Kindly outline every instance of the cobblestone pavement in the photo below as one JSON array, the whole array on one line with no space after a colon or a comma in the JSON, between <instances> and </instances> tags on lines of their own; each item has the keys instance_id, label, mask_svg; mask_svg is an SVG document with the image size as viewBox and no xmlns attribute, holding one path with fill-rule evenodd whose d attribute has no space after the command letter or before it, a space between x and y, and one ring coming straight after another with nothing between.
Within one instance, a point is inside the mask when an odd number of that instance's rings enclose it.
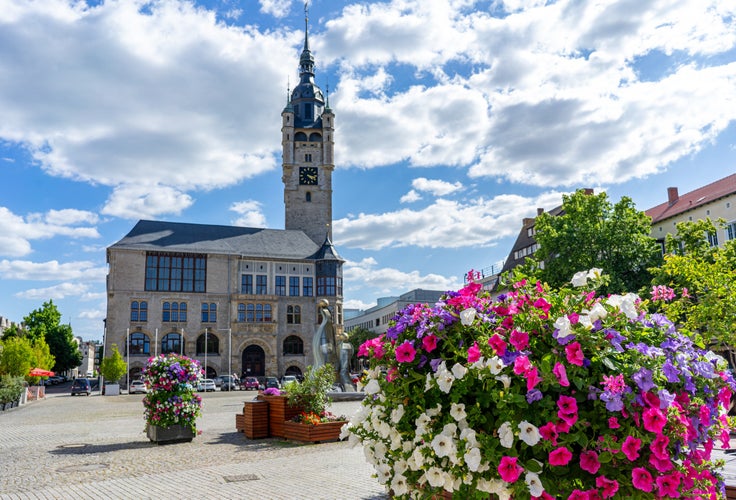
<instances>
[{"instance_id":1,"label":"cobblestone pavement","mask_svg":"<svg viewBox=\"0 0 736 500\"><path fill-rule=\"evenodd\" d=\"M384 488L372 476L373 468L365 461L361 448L352 448L345 442L308 445L277 439L250 440L235 430L235 414L242 411L243 402L254 397L253 391L203 393L204 411L197 427L203 432L191 442L160 446L149 442L144 431L142 395L71 397L66 391L0 414L0 499L251 499L340 499L386 500ZM359 402L334 402L331 412L351 416L358 407Z\"/></svg>"}]
</instances>

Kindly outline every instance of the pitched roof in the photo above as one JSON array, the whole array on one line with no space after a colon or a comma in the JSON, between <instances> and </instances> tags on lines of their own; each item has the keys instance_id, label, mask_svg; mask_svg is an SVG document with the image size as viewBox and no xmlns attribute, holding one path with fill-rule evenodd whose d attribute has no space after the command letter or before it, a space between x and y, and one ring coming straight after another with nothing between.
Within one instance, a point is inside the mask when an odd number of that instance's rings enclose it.
<instances>
[{"instance_id":1,"label":"pitched roof","mask_svg":"<svg viewBox=\"0 0 736 500\"><path fill-rule=\"evenodd\" d=\"M736 173L690 192L682 195L678 195L677 188L668 188L668 201L644 211L651 218L653 224L715 201L726 196L736 194Z\"/></svg>"},{"instance_id":2,"label":"pitched roof","mask_svg":"<svg viewBox=\"0 0 736 500\"><path fill-rule=\"evenodd\" d=\"M283 230L157 221L140 220L125 237L113 244L110 248L174 252L230 254L256 258L285 259L297 259L304 260L312 258L320 248L304 232L296 230Z\"/></svg>"}]
</instances>

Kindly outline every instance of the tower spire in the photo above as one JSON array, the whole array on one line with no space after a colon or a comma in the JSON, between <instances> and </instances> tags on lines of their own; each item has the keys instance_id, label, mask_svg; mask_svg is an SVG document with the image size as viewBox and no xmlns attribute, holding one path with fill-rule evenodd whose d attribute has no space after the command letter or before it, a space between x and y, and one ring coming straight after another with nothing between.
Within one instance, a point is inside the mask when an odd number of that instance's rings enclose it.
<instances>
[{"instance_id":1,"label":"tower spire","mask_svg":"<svg viewBox=\"0 0 736 500\"><path fill-rule=\"evenodd\" d=\"M308 2L306 1L304 2L305 22L305 36L304 49L305 51L309 51L308 33Z\"/></svg>"}]
</instances>

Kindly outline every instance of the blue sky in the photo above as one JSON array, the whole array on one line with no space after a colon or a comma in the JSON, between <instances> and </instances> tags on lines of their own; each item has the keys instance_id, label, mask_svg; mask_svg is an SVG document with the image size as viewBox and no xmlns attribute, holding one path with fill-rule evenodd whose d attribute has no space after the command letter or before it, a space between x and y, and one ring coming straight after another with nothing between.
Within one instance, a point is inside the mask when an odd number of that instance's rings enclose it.
<instances>
[{"instance_id":1,"label":"blue sky","mask_svg":"<svg viewBox=\"0 0 736 500\"><path fill-rule=\"evenodd\" d=\"M459 287L466 271L490 266L506 257L524 218L560 204L562 194L584 187L606 190L613 201L629 195L641 211L666 201L666 187L675 186L683 193L734 173L736 160L736 3L732 0L559 0L314 0L310 2L310 45L316 60L316 81L328 94L336 119L336 169L333 179L333 239L345 262L345 307L368 308L379 298L418 288L447 290ZM287 86L298 81L298 58L303 42L304 4L296 0L127 1L0 0L0 257L0 315L16 322L51 298L79 337L101 340L105 313L105 248L124 236L140 218L283 229L284 220L281 176L280 113L286 103Z\"/></svg>"}]
</instances>

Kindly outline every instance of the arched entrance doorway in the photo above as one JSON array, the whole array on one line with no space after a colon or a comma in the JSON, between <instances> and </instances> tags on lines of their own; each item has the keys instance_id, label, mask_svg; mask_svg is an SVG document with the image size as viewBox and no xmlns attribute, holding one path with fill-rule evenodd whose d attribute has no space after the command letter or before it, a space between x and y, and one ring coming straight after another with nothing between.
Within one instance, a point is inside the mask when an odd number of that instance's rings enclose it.
<instances>
[{"instance_id":1,"label":"arched entrance doorway","mask_svg":"<svg viewBox=\"0 0 736 500\"><path fill-rule=\"evenodd\" d=\"M302 372L300 368L292 365L287 368L285 372L285 375L292 375L296 377L298 378L296 379L302 380Z\"/></svg>"},{"instance_id":2,"label":"arched entrance doorway","mask_svg":"<svg viewBox=\"0 0 736 500\"><path fill-rule=\"evenodd\" d=\"M260 346L254 345L249 345L243 352L242 356L243 376L265 376L265 352Z\"/></svg>"}]
</instances>

